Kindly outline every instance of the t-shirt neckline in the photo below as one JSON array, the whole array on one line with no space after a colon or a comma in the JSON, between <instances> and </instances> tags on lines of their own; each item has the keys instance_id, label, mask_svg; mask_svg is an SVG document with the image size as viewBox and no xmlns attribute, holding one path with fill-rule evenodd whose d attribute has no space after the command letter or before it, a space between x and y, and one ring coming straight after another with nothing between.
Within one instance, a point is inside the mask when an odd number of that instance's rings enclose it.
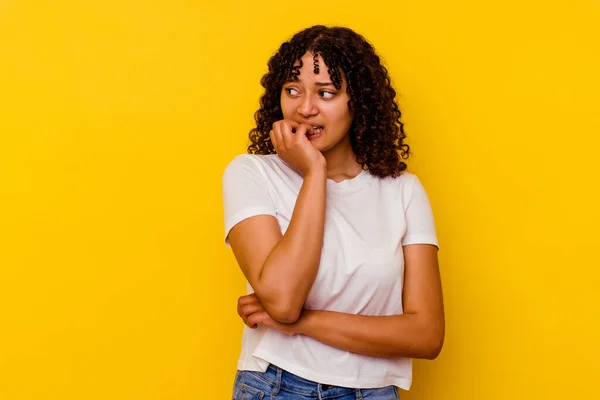
<instances>
[{"instance_id":1,"label":"t-shirt neckline","mask_svg":"<svg viewBox=\"0 0 600 400\"><path fill-rule=\"evenodd\" d=\"M361 186L364 181L368 178L369 172L363 169L359 174L352 178L341 180L343 181L337 182L332 179L327 178L327 185L328 189L339 190L350 188L356 188Z\"/></svg>"}]
</instances>

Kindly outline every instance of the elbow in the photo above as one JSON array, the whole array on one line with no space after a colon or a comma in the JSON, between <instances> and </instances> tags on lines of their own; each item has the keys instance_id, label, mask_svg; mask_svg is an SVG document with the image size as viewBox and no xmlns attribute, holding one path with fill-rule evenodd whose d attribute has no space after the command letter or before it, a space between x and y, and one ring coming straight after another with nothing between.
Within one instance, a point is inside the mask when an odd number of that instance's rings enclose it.
<instances>
[{"instance_id":1,"label":"elbow","mask_svg":"<svg viewBox=\"0 0 600 400\"><path fill-rule=\"evenodd\" d=\"M295 295L289 290L283 290L283 288L268 288L262 287L259 293L257 294L266 311L272 319L278 322L288 324L295 323L300 317L304 304L305 298L299 295Z\"/></svg>"},{"instance_id":2,"label":"elbow","mask_svg":"<svg viewBox=\"0 0 600 400\"><path fill-rule=\"evenodd\" d=\"M428 321L423 321L413 332L412 339L408 342L404 342L404 349L398 349L399 356L408 357L418 359L435 360L439 355L443 347L445 333L444 324L437 325Z\"/></svg>"},{"instance_id":3,"label":"elbow","mask_svg":"<svg viewBox=\"0 0 600 400\"><path fill-rule=\"evenodd\" d=\"M299 306L290 302L280 301L270 307L266 307L269 314L274 320L281 323L290 324L295 323L300 317L302 309L302 305Z\"/></svg>"},{"instance_id":4,"label":"elbow","mask_svg":"<svg viewBox=\"0 0 600 400\"><path fill-rule=\"evenodd\" d=\"M436 359L440 354L443 347L444 339L444 332L431 332L423 341L420 347L418 356L417 358L432 360Z\"/></svg>"},{"instance_id":5,"label":"elbow","mask_svg":"<svg viewBox=\"0 0 600 400\"><path fill-rule=\"evenodd\" d=\"M443 341L438 341L427 345L423 350L423 353L421 358L429 360L432 360L436 359L439 355L442 349L443 345Z\"/></svg>"},{"instance_id":6,"label":"elbow","mask_svg":"<svg viewBox=\"0 0 600 400\"><path fill-rule=\"evenodd\" d=\"M275 321L286 324L291 324L297 322L301 314L297 313L282 313L272 317Z\"/></svg>"}]
</instances>

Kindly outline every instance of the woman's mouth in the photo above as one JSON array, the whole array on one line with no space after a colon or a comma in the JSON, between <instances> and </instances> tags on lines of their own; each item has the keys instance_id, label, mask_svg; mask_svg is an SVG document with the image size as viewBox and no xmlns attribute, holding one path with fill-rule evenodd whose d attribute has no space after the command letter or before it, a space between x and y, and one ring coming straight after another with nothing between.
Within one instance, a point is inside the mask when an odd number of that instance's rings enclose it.
<instances>
[{"instance_id":1,"label":"woman's mouth","mask_svg":"<svg viewBox=\"0 0 600 400\"><path fill-rule=\"evenodd\" d=\"M307 137L310 139L314 139L320 136L322 133L324 129L322 126L313 126L307 133Z\"/></svg>"}]
</instances>

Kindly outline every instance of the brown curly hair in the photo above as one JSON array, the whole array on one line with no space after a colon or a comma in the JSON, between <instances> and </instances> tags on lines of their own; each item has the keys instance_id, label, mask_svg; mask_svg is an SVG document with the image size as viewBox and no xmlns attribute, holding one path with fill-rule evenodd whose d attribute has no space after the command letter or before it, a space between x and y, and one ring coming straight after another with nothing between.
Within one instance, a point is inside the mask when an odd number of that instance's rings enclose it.
<instances>
[{"instance_id":1,"label":"brown curly hair","mask_svg":"<svg viewBox=\"0 0 600 400\"><path fill-rule=\"evenodd\" d=\"M348 105L353 115L353 120L350 130L350 140L359 164L373 175L381 177L397 177L408 167L402 160L409 157L409 145L404 143L405 135L399 108L395 100L396 92L392 87L388 71L382 64L372 45L362 36L348 28L317 25L298 32L289 41L284 42L268 62L268 72L260 79L265 91L260 100L260 108L255 114L256 127L250 131L248 153L265 155L276 153L268 135L274 122L283 119L280 101L282 85L298 76L302 63L301 58L308 52L322 57L335 88L340 89L342 82L342 73L346 80L347 90L350 99Z\"/></svg>"}]
</instances>

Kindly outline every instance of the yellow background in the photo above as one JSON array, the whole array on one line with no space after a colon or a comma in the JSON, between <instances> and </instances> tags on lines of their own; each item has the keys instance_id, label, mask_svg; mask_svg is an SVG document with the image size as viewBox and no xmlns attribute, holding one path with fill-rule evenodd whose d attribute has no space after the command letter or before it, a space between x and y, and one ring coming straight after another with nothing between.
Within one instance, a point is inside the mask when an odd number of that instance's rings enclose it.
<instances>
[{"instance_id":1,"label":"yellow background","mask_svg":"<svg viewBox=\"0 0 600 400\"><path fill-rule=\"evenodd\" d=\"M430 195L438 225L447 315L447 341L437 361L416 361L413 389L403 399L587 399L597 397L600 320L598 152L600 128L600 3L596 1L526 1L434 0L373 2L325 1L134 1L53 1L1 0L0 9L0 399L229 399L242 330L234 306L245 285L230 252L222 243L221 173L228 161L243 151L261 90L259 82L269 55L291 34L314 23L347 25L366 35L384 58L396 86L414 156L409 169L420 176Z\"/></svg>"}]
</instances>

